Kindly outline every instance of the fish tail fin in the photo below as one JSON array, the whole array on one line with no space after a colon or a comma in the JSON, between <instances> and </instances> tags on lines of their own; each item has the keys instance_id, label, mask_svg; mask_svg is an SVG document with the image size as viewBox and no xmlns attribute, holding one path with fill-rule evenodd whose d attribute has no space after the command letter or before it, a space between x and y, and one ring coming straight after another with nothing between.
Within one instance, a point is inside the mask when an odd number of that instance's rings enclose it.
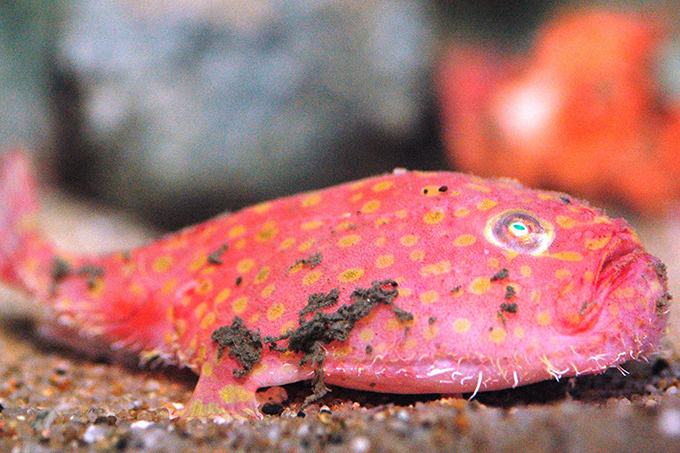
<instances>
[{"instance_id":1,"label":"fish tail fin","mask_svg":"<svg viewBox=\"0 0 680 453\"><path fill-rule=\"evenodd\" d=\"M38 227L38 204L36 200L37 185L30 162L25 153L20 150L13 150L0 154L0 281L35 295L45 294L49 288L52 263L55 255L55 247L43 236Z\"/></svg>"}]
</instances>

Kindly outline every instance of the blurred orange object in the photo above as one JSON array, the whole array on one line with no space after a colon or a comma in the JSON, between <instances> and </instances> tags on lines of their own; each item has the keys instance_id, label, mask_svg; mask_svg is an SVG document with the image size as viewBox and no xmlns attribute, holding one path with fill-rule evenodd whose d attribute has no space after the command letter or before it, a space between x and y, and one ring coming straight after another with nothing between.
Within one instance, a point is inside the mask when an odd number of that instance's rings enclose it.
<instances>
[{"instance_id":1,"label":"blurred orange object","mask_svg":"<svg viewBox=\"0 0 680 453\"><path fill-rule=\"evenodd\" d=\"M664 214L678 194L680 170L680 142L672 137L680 138L680 117L663 104L663 95L656 81L653 61L667 37L667 31L659 23L641 15L600 11L588 11L563 16L546 24L539 32L533 48L527 56L502 55L486 49L455 45L445 56L438 72L438 86L445 141L450 163L458 169L486 176L511 176L531 186L563 190L588 198L614 200L645 215Z\"/></svg>"}]
</instances>

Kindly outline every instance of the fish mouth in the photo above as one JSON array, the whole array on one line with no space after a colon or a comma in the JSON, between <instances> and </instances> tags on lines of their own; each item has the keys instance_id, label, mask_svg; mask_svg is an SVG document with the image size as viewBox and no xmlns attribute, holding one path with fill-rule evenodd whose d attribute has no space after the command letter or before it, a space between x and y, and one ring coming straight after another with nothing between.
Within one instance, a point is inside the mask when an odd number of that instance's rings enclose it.
<instances>
[{"instance_id":1,"label":"fish mouth","mask_svg":"<svg viewBox=\"0 0 680 453\"><path fill-rule=\"evenodd\" d=\"M596 269L591 291L582 299L563 313L567 321L565 326L568 331L577 332L583 331L591 327L599 319L600 315L607 304L613 301L613 292L624 285L633 277L633 273L639 269L641 261L649 261L649 256L632 234L620 233L620 235L612 238Z\"/></svg>"},{"instance_id":2,"label":"fish mouth","mask_svg":"<svg viewBox=\"0 0 680 453\"><path fill-rule=\"evenodd\" d=\"M642 259L649 257L637 240L634 239L632 235L626 235L623 237L615 237L602 260L595 279L595 287L598 288L598 293L608 289L612 289L618 286L617 284L623 281L623 277L629 272L635 263Z\"/></svg>"}]
</instances>

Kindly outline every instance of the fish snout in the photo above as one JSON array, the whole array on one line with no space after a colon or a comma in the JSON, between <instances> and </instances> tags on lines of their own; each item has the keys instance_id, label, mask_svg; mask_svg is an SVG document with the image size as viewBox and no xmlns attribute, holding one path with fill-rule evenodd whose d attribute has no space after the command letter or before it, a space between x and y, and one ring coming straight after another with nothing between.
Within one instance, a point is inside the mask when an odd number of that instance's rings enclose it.
<instances>
[{"instance_id":1,"label":"fish snout","mask_svg":"<svg viewBox=\"0 0 680 453\"><path fill-rule=\"evenodd\" d=\"M629 346L635 355L646 352L656 347L665 330L671 297L668 291L666 267L659 259L646 252L637 239L631 239L624 236L613 241L605 256L595 281L594 303L603 307L600 325L605 326L624 342L631 342Z\"/></svg>"}]
</instances>

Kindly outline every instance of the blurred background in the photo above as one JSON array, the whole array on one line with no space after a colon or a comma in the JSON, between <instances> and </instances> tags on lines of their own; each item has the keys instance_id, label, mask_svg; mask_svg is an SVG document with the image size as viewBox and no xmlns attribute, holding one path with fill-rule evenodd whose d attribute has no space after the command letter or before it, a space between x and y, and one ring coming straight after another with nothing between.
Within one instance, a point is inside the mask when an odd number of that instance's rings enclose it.
<instances>
[{"instance_id":1,"label":"blurred background","mask_svg":"<svg viewBox=\"0 0 680 453\"><path fill-rule=\"evenodd\" d=\"M676 2L576 2L572 1L330 0L76 0L53 2L22 0L0 3L0 147L27 146L38 153L42 175L68 192L136 215L160 230L172 229L262 200L404 167L420 169L451 169L489 176L514 176L530 186L565 190L641 220L673 217L680 186L680 39Z\"/></svg>"}]
</instances>

